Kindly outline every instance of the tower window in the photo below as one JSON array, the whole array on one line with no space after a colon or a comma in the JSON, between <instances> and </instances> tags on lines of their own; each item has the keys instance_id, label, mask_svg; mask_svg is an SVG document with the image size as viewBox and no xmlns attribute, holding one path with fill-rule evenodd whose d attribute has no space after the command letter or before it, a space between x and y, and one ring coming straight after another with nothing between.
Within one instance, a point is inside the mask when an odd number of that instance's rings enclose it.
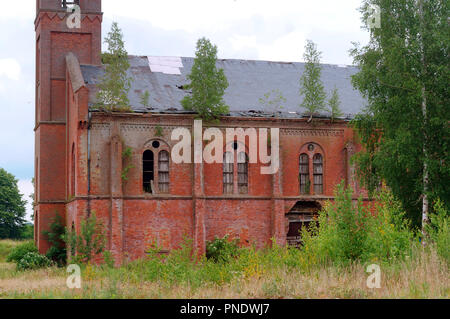
<instances>
[{"instance_id":1,"label":"tower window","mask_svg":"<svg viewBox=\"0 0 450 319\"><path fill-rule=\"evenodd\" d=\"M310 189L309 168L309 158L307 154L301 154L300 157L299 173L300 183L300 193L303 194L308 194L310 193Z\"/></svg>"},{"instance_id":2,"label":"tower window","mask_svg":"<svg viewBox=\"0 0 450 319\"><path fill-rule=\"evenodd\" d=\"M150 150L146 150L143 155L143 188L146 193L154 193L154 155L152 151Z\"/></svg>"},{"instance_id":3,"label":"tower window","mask_svg":"<svg viewBox=\"0 0 450 319\"><path fill-rule=\"evenodd\" d=\"M169 191L169 153L166 151L161 151L160 153L159 151L158 168L158 181L159 191L162 193L168 193Z\"/></svg>"},{"instance_id":4,"label":"tower window","mask_svg":"<svg viewBox=\"0 0 450 319\"><path fill-rule=\"evenodd\" d=\"M323 192L323 158L321 154L315 154L313 158L313 164L314 184L314 194L322 194Z\"/></svg>"}]
</instances>

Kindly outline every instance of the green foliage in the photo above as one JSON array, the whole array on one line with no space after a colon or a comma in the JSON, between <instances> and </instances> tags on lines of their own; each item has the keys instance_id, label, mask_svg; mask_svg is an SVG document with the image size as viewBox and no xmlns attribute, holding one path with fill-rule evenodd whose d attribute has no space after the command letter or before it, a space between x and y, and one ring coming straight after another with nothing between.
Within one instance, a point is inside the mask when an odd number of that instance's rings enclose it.
<instances>
[{"instance_id":1,"label":"green foliage","mask_svg":"<svg viewBox=\"0 0 450 319\"><path fill-rule=\"evenodd\" d=\"M54 217L52 218L49 231L44 231L42 232L48 241L50 245L50 247L46 253L46 257L55 262L60 267L65 265L66 261L67 253L64 241L65 228L63 222L62 217L56 212Z\"/></svg>"},{"instance_id":2,"label":"green foliage","mask_svg":"<svg viewBox=\"0 0 450 319\"><path fill-rule=\"evenodd\" d=\"M134 165L130 163L129 163L123 167L121 175L122 180L127 181L128 181L128 174L130 169L134 168ZM127 147L123 150L122 155L122 160L126 162L130 160L132 156L132 149L129 147Z\"/></svg>"},{"instance_id":3,"label":"green foliage","mask_svg":"<svg viewBox=\"0 0 450 319\"><path fill-rule=\"evenodd\" d=\"M15 247L10 253L7 257L6 261L9 262L13 262L17 263L18 262L28 253L39 253L37 248L34 243L35 242L29 241L31 242L26 242Z\"/></svg>"},{"instance_id":4,"label":"green foliage","mask_svg":"<svg viewBox=\"0 0 450 319\"><path fill-rule=\"evenodd\" d=\"M81 221L80 233L78 234L74 231L66 229L64 240L71 253L72 260L78 261L84 263L89 263L95 255L101 254L104 250L106 242L105 232L103 224L97 220L96 213L93 211L87 219ZM74 253L77 255L74 257Z\"/></svg>"},{"instance_id":5,"label":"green foliage","mask_svg":"<svg viewBox=\"0 0 450 319\"><path fill-rule=\"evenodd\" d=\"M156 126L155 129L155 136L158 137L162 137L163 135L163 130L161 126Z\"/></svg>"},{"instance_id":6,"label":"green foliage","mask_svg":"<svg viewBox=\"0 0 450 319\"><path fill-rule=\"evenodd\" d=\"M223 96L229 84L224 73L223 69L217 69L216 65L217 59L217 46L211 44L209 40L205 38L200 38L197 43L196 56L190 74L186 77L192 82L185 87L192 90L192 94L185 96L181 102L182 106L187 110L191 110L196 112L204 121L217 120L219 116L229 113L229 108L223 100Z\"/></svg>"},{"instance_id":7,"label":"green foliage","mask_svg":"<svg viewBox=\"0 0 450 319\"><path fill-rule=\"evenodd\" d=\"M413 234L404 222L400 204L394 200L392 194L384 190L378 196L379 206L377 211L372 215L368 207L363 206L361 199L353 203L351 190L345 188L343 182L337 186L335 193L335 202L327 204L324 210L319 213L318 222L313 222L309 230L302 230L303 251L312 264L346 264L356 261L388 261L395 258L402 258L408 253Z\"/></svg>"},{"instance_id":8,"label":"green foliage","mask_svg":"<svg viewBox=\"0 0 450 319\"><path fill-rule=\"evenodd\" d=\"M25 215L26 211L25 209L26 201L22 200L22 196L19 191L15 177L2 168L0 168L0 239L10 238L13 239L17 239L21 238L22 233L25 223Z\"/></svg>"},{"instance_id":9,"label":"green foliage","mask_svg":"<svg viewBox=\"0 0 450 319\"><path fill-rule=\"evenodd\" d=\"M263 97L259 99L259 103L263 106L263 109L267 111L277 113L275 112L280 112L284 108L283 105L286 101L280 90L276 89L266 93Z\"/></svg>"},{"instance_id":10,"label":"green foliage","mask_svg":"<svg viewBox=\"0 0 450 319\"><path fill-rule=\"evenodd\" d=\"M381 28L370 29L370 43L363 47L356 45L351 52L360 71L352 79L353 84L369 102L367 109L354 119L354 125L360 136L364 149L355 159L361 181L372 193L383 179L401 202L413 226L419 226L421 222L422 199L425 192L432 203L439 197L447 210L450 206L450 182L450 166L448 165L450 132L450 121L448 80L450 76L450 68L448 62L450 40L448 22L448 1L438 0L423 1L424 20L421 18L416 1L378 0L364 0L361 9L364 22L371 13L370 6L377 5L381 8ZM424 189L424 167L426 163L429 175L428 190ZM422 112L422 103L426 99L426 112ZM425 95L421 93L425 87Z\"/></svg>"},{"instance_id":11,"label":"green foliage","mask_svg":"<svg viewBox=\"0 0 450 319\"><path fill-rule=\"evenodd\" d=\"M215 237L214 241L207 241L206 246L206 258L213 260L214 262L225 263L231 261L229 260L238 256L239 247L238 245L239 241L238 237L233 240L229 240L229 235L226 235L222 238Z\"/></svg>"},{"instance_id":12,"label":"green foliage","mask_svg":"<svg viewBox=\"0 0 450 319\"><path fill-rule=\"evenodd\" d=\"M30 223L26 223L23 227L21 232L20 239L28 240L34 238L34 225Z\"/></svg>"},{"instance_id":13,"label":"green foliage","mask_svg":"<svg viewBox=\"0 0 450 319\"><path fill-rule=\"evenodd\" d=\"M110 111L131 112L132 110L129 104L128 94L131 84L131 78L127 76L127 71L130 66L128 59L128 54L125 48L122 32L117 23L113 22L111 29L104 42L108 45L108 51L102 54L102 61L105 65L105 73L98 85L99 90L97 94L97 107Z\"/></svg>"},{"instance_id":14,"label":"green foliage","mask_svg":"<svg viewBox=\"0 0 450 319\"><path fill-rule=\"evenodd\" d=\"M307 40L304 56L305 66L305 70L300 79L300 95L303 96L303 100L300 106L306 109L310 116L310 120L312 120L313 114L325 109L325 104L326 96L321 78L321 69L320 62L321 52L317 50L317 47L312 40Z\"/></svg>"},{"instance_id":15,"label":"green foliage","mask_svg":"<svg viewBox=\"0 0 450 319\"><path fill-rule=\"evenodd\" d=\"M151 107L150 106L149 100L150 96L149 92L147 89L141 96L141 104L147 108Z\"/></svg>"},{"instance_id":16,"label":"green foliage","mask_svg":"<svg viewBox=\"0 0 450 319\"><path fill-rule=\"evenodd\" d=\"M434 243L436 245L436 249L439 255L446 260L446 262L450 264L450 234L449 211L445 207L442 202L438 199L434 205L434 209L435 213L430 216L431 223L428 226L428 233L431 239Z\"/></svg>"},{"instance_id":17,"label":"green foliage","mask_svg":"<svg viewBox=\"0 0 450 319\"><path fill-rule=\"evenodd\" d=\"M341 102L340 101L338 91L336 86L332 92L331 97L328 102L329 111L331 115L331 119L332 121L344 115L340 107Z\"/></svg>"},{"instance_id":18,"label":"green foliage","mask_svg":"<svg viewBox=\"0 0 450 319\"><path fill-rule=\"evenodd\" d=\"M17 263L17 270L21 271L28 270L32 270L49 267L52 265L52 261L48 258L47 257L36 252L27 252Z\"/></svg>"}]
</instances>

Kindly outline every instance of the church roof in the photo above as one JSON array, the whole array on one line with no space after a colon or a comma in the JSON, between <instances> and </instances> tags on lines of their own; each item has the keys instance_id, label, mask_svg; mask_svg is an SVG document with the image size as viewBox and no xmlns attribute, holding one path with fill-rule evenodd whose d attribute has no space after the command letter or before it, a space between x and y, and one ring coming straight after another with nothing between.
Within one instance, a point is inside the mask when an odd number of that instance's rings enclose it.
<instances>
[{"instance_id":1,"label":"church roof","mask_svg":"<svg viewBox=\"0 0 450 319\"><path fill-rule=\"evenodd\" d=\"M223 68L229 84L223 99L230 108L230 116L299 118L306 115L304 109L299 106L302 100L299 94L300 82L300 77L304 70L305 63L296 63L230 59L220 59L217 63L218 68ZM145 113L191 113L183 109L180 102L183 97L190 92L183 87L190 82L185 78L190 72L194 59L187 57L178 58L174 57L129 56L130 66L128 73L133 80L129 94L130 103L134 112ZM366 102L359 92L354 89L351 83L351 76L359 70L355 66L322 64L322 79L328 98L335 86L339 93L344 118L350 119L362 110ZM86 84L90 90L90 105L95 104L96 85L103 74L103 68L99 66L81 65L81 69ZM261 103L260 99L274 90L279 91L286 101L281 101L282 108L271 106L266 103ZM150 108L141 104L141 96L148 89L150 96L149 100ZM322 112L318 117L329 117L328 112ZM277 94L272 94L268 100L272 100Z\"/></svg>"}]
</instances>

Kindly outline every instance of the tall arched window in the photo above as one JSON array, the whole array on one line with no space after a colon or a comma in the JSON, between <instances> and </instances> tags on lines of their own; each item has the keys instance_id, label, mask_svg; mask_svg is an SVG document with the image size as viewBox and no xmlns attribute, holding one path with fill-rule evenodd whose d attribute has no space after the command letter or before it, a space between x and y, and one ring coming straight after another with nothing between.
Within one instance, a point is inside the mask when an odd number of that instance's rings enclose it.
<instances>
[{"instance_id":1,"label":"tall arched window","mask_svg":"<svg viewBox=\"0 0 450 319\"><path fill-rule=\"evenodd\" d=\"M146 150L143 155L143 188L146 193L154 193L154 153L150 150Z\"/></svg>"},{"instance_id":2,"label":"tall arched window","mask_svg":"<svg viewBox=\"0 0 450 319\"><path fill-rule=\"evenodd\" d=\"M233 153L229 152L225 152L227 153L224 153L223 168L223 193L226 194L233 194L234 176L234 158Z\"/></svg>"},{"instance_id":3,"label":"tall arched window","mask_svg":"<svg viewBox=\"0 0 450 319\"><path fill-rule=\"evenodd\" d=\"M315 154L313 158L313 164L314 184L314 194L322 194L323 192L323 158L321 154Z\"/></svg>"},{"instance_id":4,"label":"tall arched window","mask_svg":"<svg viewBox=\"0 0 450 319\"><path fill-rule=\"evenodd\" d=\"M309 167L309 158L307 154L301 154L299 164L300 162L299 168L300 188L300 193L303 194L309 194L310 192L310 188Z\"/></svg>"},{"instance_id":5,"label":"tall arched window","mask_svg":"<svg viewBox=\"0 0 450 319\"><path fill-rule=\"evenodd\" d=\"M246 153L241 151L238 155L238 189L240 194L247 194L248 192L248 157Z\"/></svg>"},{"instance_id":6,"label":"tall arched window","mask_svg":"<svg viewBox=\"0 0 450 319\"><path fill-rule=\"evenodd\" d=\"M158 182L159 192L164 193L168 193L169 191L169 153L166 151L160 151L158 157L159 155L158 162Z\"/></svg>"}]
</instances>

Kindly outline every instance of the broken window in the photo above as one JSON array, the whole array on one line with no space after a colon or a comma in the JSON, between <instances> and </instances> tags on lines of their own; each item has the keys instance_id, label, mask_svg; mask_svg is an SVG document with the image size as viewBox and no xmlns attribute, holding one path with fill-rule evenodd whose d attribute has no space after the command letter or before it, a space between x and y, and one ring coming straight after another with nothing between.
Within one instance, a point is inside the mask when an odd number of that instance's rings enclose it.
<instances>
[{"instance_id":1,"label":"broken window","mask_svg":"<svg viewBox=\"0 0 450 319\"><path fill-rule=\"evenodd\" d=\"M313 164L314 184L314 194L322 194L323 192L323 158L321 154L315 154L313 158Z\"/></svg>"},{"instance_id":2,"label":"broken window","mask_svg":"<svg viewBox=\"0 0 450 319\"><path fill-rule=\"evenodd\" d=\"M300 193L303 194L308 194L310 193L310 189L309 168L309 158L307 154L301 154L300 157L300 164L299 168L300 174L299 172L300 184Z\"/></svg>"},{"instance_id":3,"label":"broken window","mask_svg":"<svg viewBox=\"0 0 450 319\"><path fill-rule=\"evenodd\" d=\"M233 153L229 152L225 152L227 153L224 153L223 168L223 193L226 194L233 194L234 176L234 158Z\"/></svg>"},{"instance_id":4,"label":"broken window","mask_svg":"<svg viewBox=\"0 0 450 319\"><path fill-rule=\"evenodd\" d=\"M166 151L161 151L160 153L159 151L158 168L158 179L159 191L162 193L168 193L169 191L169 153Z\"/></svg>"},{"instance_id":5,"label":"broken window","mask_svg":"<svg viewBox=\"0 0 450 319\"><path fill-rule=\"evenodd\" d=\"M75 179L76 174L76 170L75 165L76 161L75 152L75 143L73 143L72 148L72 157L71 162L72 160L71 167L71 192L70 192L72 196L75 196L75 183L76 177Z\"/></svg>"},{"instance_id":6,"label":"broken window","mask_svg":"<svg viewBox=\"0 0 450 319\"><path fill-rule=\"evenodd\" d=\"M143 186L144 192L149 193L154 193L154 153L150 150L146 150L143 155Z\"/></svg>"},{"instance_id":7,"label":"broken window","mask_svg":"<svg viewBox=\"0 0 450 319\"><path fill-rule=\"evenodd\" d=\"M238 155L238 186L239 194L247 194L248 192L248 157L246 153L241 151Z\"/></svg>"}]
</instances>

